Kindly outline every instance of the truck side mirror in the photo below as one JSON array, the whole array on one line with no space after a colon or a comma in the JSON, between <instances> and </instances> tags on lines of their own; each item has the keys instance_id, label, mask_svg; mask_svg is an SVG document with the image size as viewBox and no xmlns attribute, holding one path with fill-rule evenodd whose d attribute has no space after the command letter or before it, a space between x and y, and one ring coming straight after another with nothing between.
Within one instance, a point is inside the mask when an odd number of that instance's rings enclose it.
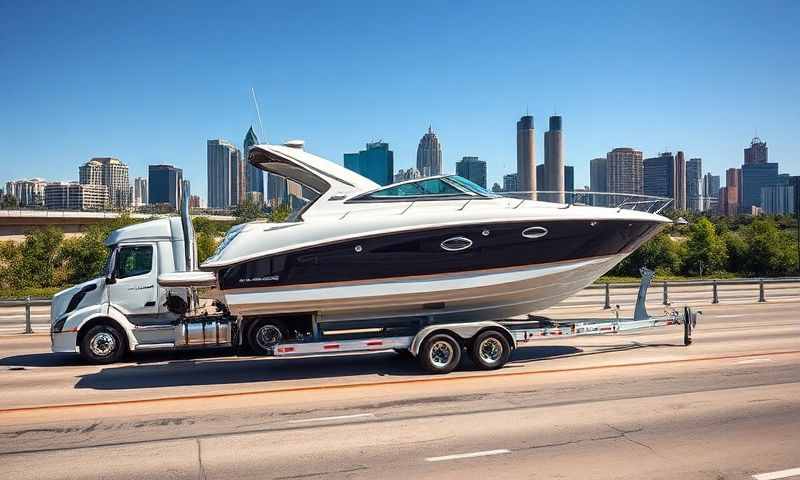
<instances>
[{"instance_id":1,"label":"truck side mirror","mask_svg":"<svg viewBox=\"0 0 800 480\"><path fill-rule=\"evenodd\" d=\"M107 276L105 279L105 283L108 285L115 284L116 282L116 278L113 276Z\"/></svg>"}]
</instances>

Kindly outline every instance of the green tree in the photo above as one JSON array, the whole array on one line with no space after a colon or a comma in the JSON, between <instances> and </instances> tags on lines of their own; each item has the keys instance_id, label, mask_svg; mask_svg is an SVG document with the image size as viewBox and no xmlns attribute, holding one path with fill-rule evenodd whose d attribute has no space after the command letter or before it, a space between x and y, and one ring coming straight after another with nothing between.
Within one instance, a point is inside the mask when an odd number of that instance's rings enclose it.
<instances>
[{"instance_id":1,"label":"green tree","mask_svg":"<svg viewBox=\"0 0 800 480\"><path fill-rule=\"evenodd\" d=\"M259 204L249 199L246 199L236 207L233 213L236 218L236 223L238 224L250 222L262 218L266 218L266 216Z\"/></svg>"},{"instance_id":2,"label":"green tree","mask_svg":"<svg viewBox=\"0 0 800 480\"><path fill-rule=\"evenodd\" d=\"M283 203L276 208L270 213L269 218L269 222L280 223L286 221L292 212L291 208L288 203Z\"/></svg>"},{"instance_id":3,"label":"green tree","mask_svg":"<svg viewBox=\"0 0 800 480\"><path fill-rule=\"evenodd\" d=\"M741 235L732 231L727 231L721 235L722 240L725 244L728 255L728 260L726 266L726 271L734 273L746 273L748 250L748 245Z\"/></svg>"},{"instance_id":4,"label":"green tree","mask_svg":"<svg viewBox=\"0 0 800 480\"><path fill-rule=\"evenodd\" d=\"M684 262L684 271L693 274L704 272L714 273L723 270L727 264L728 256L727 250L724 241L720 239L713 224L707 218L702 217L691 225L689 238L686 245L687 253Z\"/></svg>"},{"instance_id":5,"label":"green tree","mask_svg":"<svg viewBox=\"0 0 800 480\"><path fill-rule=\"evenodd\" d=\"M4 251L4 256L11 260L4 269L3 275L8 288L52 287L62 285L65 280L64 270L59 260L60 246L64 236L62 231L54 227L40 228L27 233L24 241L16 247L7 246L3 249L16 250L16 252Z\"/></svg>"},{"instance_id":6,"label":"green tree","mask_svg":"<svg viewBox=\"0 0 800 480\"><path fill-rule=\"evenodd\" d=\"M16 197L9 194L5 194L0 197L0 209L14 209L18 207L18 203Z\"/></svg>"},{"instance_id":7,"label":"green tree","mask_svg":"<svg viewBox=\"0 0 800 480\"><path fill-rule=\"evenodd\" d=\"M748 245L748 250L745 263L745 270L756 275L784 275L794 271L797 261L797 252L789 235L779 231L774 220L770 218L755 218L751 224L744 232L744 236Z\"/></svg>"},{"instance_id":8,"label":"green tree","mask_svg":"<svg viewBox=\"0 0 800 480\"><path fill-rule=\"evenodd\" d=\"M615 275L632 276L639 276L639 268L644 267L655 270L661 273L676 273L680 270L681 264L681 248L667 233L663 232L643 244L634 252L619 264L611 273Z\"/></svg>"}]
</instances>

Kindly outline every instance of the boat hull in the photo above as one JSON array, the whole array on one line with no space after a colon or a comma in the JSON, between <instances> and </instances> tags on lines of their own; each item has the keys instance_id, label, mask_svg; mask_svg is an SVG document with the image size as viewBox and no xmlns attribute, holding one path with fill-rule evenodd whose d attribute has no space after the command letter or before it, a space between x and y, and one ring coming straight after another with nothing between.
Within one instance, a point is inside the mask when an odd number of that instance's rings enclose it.
<instances>
[{"instance_id":1,"label":"boat hull","mask_svg":"<svg viewBox=\"0 0 800 480\"><path fill-rule=\"evenodd\" d=\"M542 310L556 304L584 288L616 265L626 254L612 255L514 267L467 272L417 276L379 280L313 284L300 286L240 289L223 291L224 301L234 315L257 316L298 312L315 312L319 321L325 322L420 317L434 322L495 320Z\"/></svg>"}]
</instances>

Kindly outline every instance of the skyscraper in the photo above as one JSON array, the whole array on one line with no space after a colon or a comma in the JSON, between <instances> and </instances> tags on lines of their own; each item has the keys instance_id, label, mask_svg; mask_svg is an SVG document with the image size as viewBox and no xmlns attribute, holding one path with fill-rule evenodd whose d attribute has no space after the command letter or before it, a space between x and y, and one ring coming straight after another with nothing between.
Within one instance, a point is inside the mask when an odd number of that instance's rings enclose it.
<instances>
[{"instance_id":1,"label":"skyscraper","mask_svg":"<svg viewBox=\"0 0 800 480\"><path fill-rule=\"evenodd\" d=\"M702 191L702 160L699 158L691 158L686 164L686 188L687 208L692 211L699 212L703 210Z\"/></svg>"},{"instance_id":2,"label":"skyscraper","mask_svg":"<svg viewBox=\"0 0 800 480\"><path fill-rule=\"evenodd\" d=\"M618 193L622 193L641 194L643 190L643 160L641 151L627 147L622 147L614 149L607 154L607 187L609 192Z\"/></svg>"},{"instance_id":3,"label":"skyscraper","mask_svg":"<svg viewBox=\"0 0 800 480\"><path fill-rule=\"evenodd\" d=\"M258 139L251 125L244 138L242 151L243 157L243 161L245 165L245 192L260 192L263 196L264 188L264 172L249 162L248 154L251 147L258 144Z\"/></svg>"},{"instance_id":4,"label":"skyscraper","mask_svg":"<svg viewBox=\"0 0 800 480\"><path fill-rule=\"evenodd\" d=\"M607 181L607 158L595 158L590 161L590 190L593 192L608 192Z\"/></svg>"},{"instance_id":5,"label":"skyscraper","mask_svg":"<svg viewBox=\"0 0 800 480\"><path fill-rule=\"evenodd\" d=\"M386 185L393 182L394 162L393 151L389 150L388 144L383 142L366 143L366 149L355 153L344 153L344 166L349 169L381 185Z\"/></svg>"},{"instance_id":6,"label":"skyscraper","mask_svg":"<svg viewBox=\"0 0 800 480\"><path fill-rule=\"evenodd\" d=\"M535 136L534 120L532 116L528 115L522 117L517 123L517 179L519 191L525 191L534 192L531 197L536 198L535 192L537 188L536 181Z\"/></svg>"},{"instance_id":7,"label":"skyscraper","mask_svg":"<svg viewBox=\"0 0 800 480\"><path fill-rule=\"evenodd\" d=\"M562 122L562 116L551 116L549 119L549 130L545 132L544 159L544 185L538 186L543 190L558 192L563 192L565 189L564 166ZM552 200L558 203L564 203L564 193L557 193Z\"/></svg>"},{"instance_id":8,"label":"skyscraper","mask_svg":"<svg viewBox=\"0 0 800 480\"><path fill-rule=\"evenodd\" d=\"M519 191L518 184L518 176L515 172L511 174L507 174L503 176L503 188L502 186L504 192L514 192Z\"/></svg>"},{"instance_id":9,"label":"skyscraper","mask_svg":"<svg viewBox=\"0 0 800 480\"><path fill-rule=\"evenodd\" d=\"M149 204L148 179L141 177L137 177L134 179L133 196L133 206L137 207Z\"/></svg>"},{"instance_id":10,"label":"skyscraper","mask_svg":"<svg viewBox=\"0 0 800 480\"><path fill-rule=\"evenodd\" d=\"M208 191L208 207L221 209L231 207L239 203L241 174L243 170L238 149L228 141L221 139L207 140L207 169Z\"/></svg>"},{"instance_id":11,"label":"skyscraper","mask_svg":"<svg viewBox=\"0 0 800 480\"><path fill-rule=\"evenodd\" d=\"M412 167L405 170L399 169L394 175L393 179L395 183L408 180L417 179L422 177L421 173L417 169Z\"/></svg>"},{"instance_id":12,"label":"skyscraper","mask_svg":"<svg viewBox=\"0 0 800 480\"><path fill-rule=\"evenodd\" d=\"M704 199L703 211L716 211L716 207L719 201L720 180L720 176L708 173L703 176L703 201Z\"/></svg>"},{"instance_id":13,"label":"skyscraper","mask_svg":"<svg viewBox=\"0 0 800 480\"><path fill-rule=\"evenodd\" d=\"M539 188L537 194L537 199L543 201L563 203L568 195L561 195L564 191L569 192L574 190L574 167L566 165L562 167L564 182L564 189L557 191L561 193L544 193L544 186L546 183L546 176L545 174L546 168L544 164L538 164L536 167L536 184Z\"/></svg>"},{"instance_id":14,"label":"skyscraper","mask_svg":"<svg viewBox=\"0 0 800 480\"><path fill-rule=\"evenodd\" d=\"M15 198L19 207L30 207L45 206L45 190L47 182L40 178L35 178L28 180L19 180L7 182L5 194Z\"/></svg>"},{"instance_id":15,"label":"skyscraper","mask_svg":"<svg viewBox=\"0 0 800 480\"><path fill-rule=\"evenodd\" d=\"M673 194L673 207L677 210L686 210L687 206L686 191L686 163L683 151L678 151L675 158L675 166L674 170L675 174L673 185L674 189Z\"/></svg>"},{"instance_id":16,"label":"skyscraper","mask_svg":"<svg viewBox=\"0 0 800 480\"><path fill-rule=\"evenodd\" d=\"M435 175L440 175L442 171L442 149L437 136L429 125L428 133L424 134L419 143L417 151L417 158L416 167L423 177Z\"/></svg>"},{"instance_id":17,"label":"skyscraper","mask_svg":"<svg viewBox=\"0 0 800 480\"><path fill-rule=\"evenodd\" d=\"M46 185L45 190L45 204L46 208L54 210L99 210L108 208L109 196L107 186L95 183L89 183L83 184L76 182L51 182Z\"/></svg>"},{"instance_id":18,"label":"skyscraper","mask_svg":"<svg viewBox=\"0 0 800 480\"><path fill-rule=\"evenodd\" d=\"M149 203L154 205L161 204L167 204L176 210L179 208L182 194L183 183L182 170L171 165L148 165L148 197Z\"/></svg>"},{"instance_id":19,"label":"skyscraper","mask_svg":"<svg viewBox=\"0 0 800 480\"><path fill-rule=\"evenodd\" d=\"M487 167L487 162L479 160L479 157L473 156L464 156L461 161L456 163L456 174L473 182L485 188L487 185L486 177Z\"/></svg>"},{"instance_id":20,"label":"skyscraper","mask_svg":"<svg viewBox=\"0 0 800 480\"><path fill-rule=\"evenodd\" d=\"M741 171L741 176L742 202L740 206L740 210L745 213L751 212L753 206L762 207L761 202L761 188L778 183L778 163L750 163L742 166Z\"/></svg>"},{"instance_id":21,"label":"skyscraper","mask_svg":"<svg viewBox=\"0 0 800 480\"><path fill-rule=\"evenodd\" d=\"M795 213L795 203L794 205L795 196L794 187L790 181L786 181L775 184L761 187L761 206L764 214L777 215L791 215Z\"/></svg>"},{"instance_id":22,"label":"skyscraper","mask_svg":"<svg viewBox=\"0 0 800 480\"><path fill-rule=\"evenodd\" d=\"M720 198L721 212L722 213L727 216L736 216L740 209L739 198L741 171L735 168L730 168L726 170L726 184L724 196Z\"/></svg>"},{"instance_id":23,"label":"skyscraper","mask_svg":"<svg viewBox=\"0 0 800 480\"><path fill-rule=\"evenodd\" d=\"M767 144L758 137L754 137L751 142L751 146L744 149L744 164L763 164L768 162L768 151Z\"/></svg>"},{"instance_id":24,"label":"skyscraper","mask_svg":"<svg viewBox=\"0 0 800 480\"><path fill-rule=\"evenodd\" d=\"M129 179L128 166L115 157L96 157L91 159L83 165L79 167L79 181L81 184L94 185L103 185L108 187L109 202L112 208L121 209L129 207L131 202L130 195L130 184Z\"/></svg>"},{"instance_id":25,"label":"skyscraper","mask_svg":"<svg viewBox=\"0 0 800 480\"><path fill-rule=\"evenodd\" d=\"M674 192L674 178L675 158L671 152L663 152L657 157L649 158L644 160L644 171L643 188L644 194L669 198L673 198Z\"/></svg>"},{"instance_id":26,"label":"skyscraper","mask_svg":"<svg viewBox=\"0 0 800 480\"><path fill-rule=\"evenodd\" d=\"M267 178L267 190L268 188L267 196L268 200L267 202L270 207L275 208L279 207L279 206L288 202L288 187L286 178L278 175L269 174Z\"/></svg>"}]
</instances>

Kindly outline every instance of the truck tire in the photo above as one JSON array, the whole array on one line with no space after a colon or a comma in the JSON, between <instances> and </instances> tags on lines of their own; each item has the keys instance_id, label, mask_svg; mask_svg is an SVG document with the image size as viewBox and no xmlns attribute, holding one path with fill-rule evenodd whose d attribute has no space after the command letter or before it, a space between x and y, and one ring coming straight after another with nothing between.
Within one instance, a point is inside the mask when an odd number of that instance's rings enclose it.
<instances>
[{"instance_id":1,"label":"truck tire","mask_svg":"<svg viewBox=\"0 0 800 480\"><path fill-rule=\"evenodd\" d=\"M471 357L476 366L483 370L491 370L500 368L507 363L510 357L511 349L511 345L502 333L496 331L491 330L480 333L475 339L470 350Z\"/></svg>"},{"instance_id":2,"label":"truck tire","mask_svg":"<svg viewBox=\"0 0 800 480\"><path fill-rule=\"evenodd\" d=\"M274 349L284 338L282 325L268 319L255 321L249 328L247 338L248 344L253 352L258 355L274 355Z\"/></svg>"},{"instance_id":3,"label":"truck tire","mask_svg":"<svg viewBox=\"0 0 800 480\"><path fill-rule=\"evenodd\" d=\"M421 346L417 357L423 369L431 373L442 374L451 372L459 365L461 357L461 346L453 337L447 334L434 334L427 338Z\"/></svg>"},{"instance_id":4,"label":"truck tire","mask_svg":"<svg viewBox=\"0 0 800 480\"><path fill-rule=\"evenodd\" d=\"M125 353L127 343L123 333L117 327L106 324L101 324L93 326L82 336L79 347L80 353L83 359L90 363L97 364L109 364L114 363L121 359Z\"/></svg>"}]
</instances>

